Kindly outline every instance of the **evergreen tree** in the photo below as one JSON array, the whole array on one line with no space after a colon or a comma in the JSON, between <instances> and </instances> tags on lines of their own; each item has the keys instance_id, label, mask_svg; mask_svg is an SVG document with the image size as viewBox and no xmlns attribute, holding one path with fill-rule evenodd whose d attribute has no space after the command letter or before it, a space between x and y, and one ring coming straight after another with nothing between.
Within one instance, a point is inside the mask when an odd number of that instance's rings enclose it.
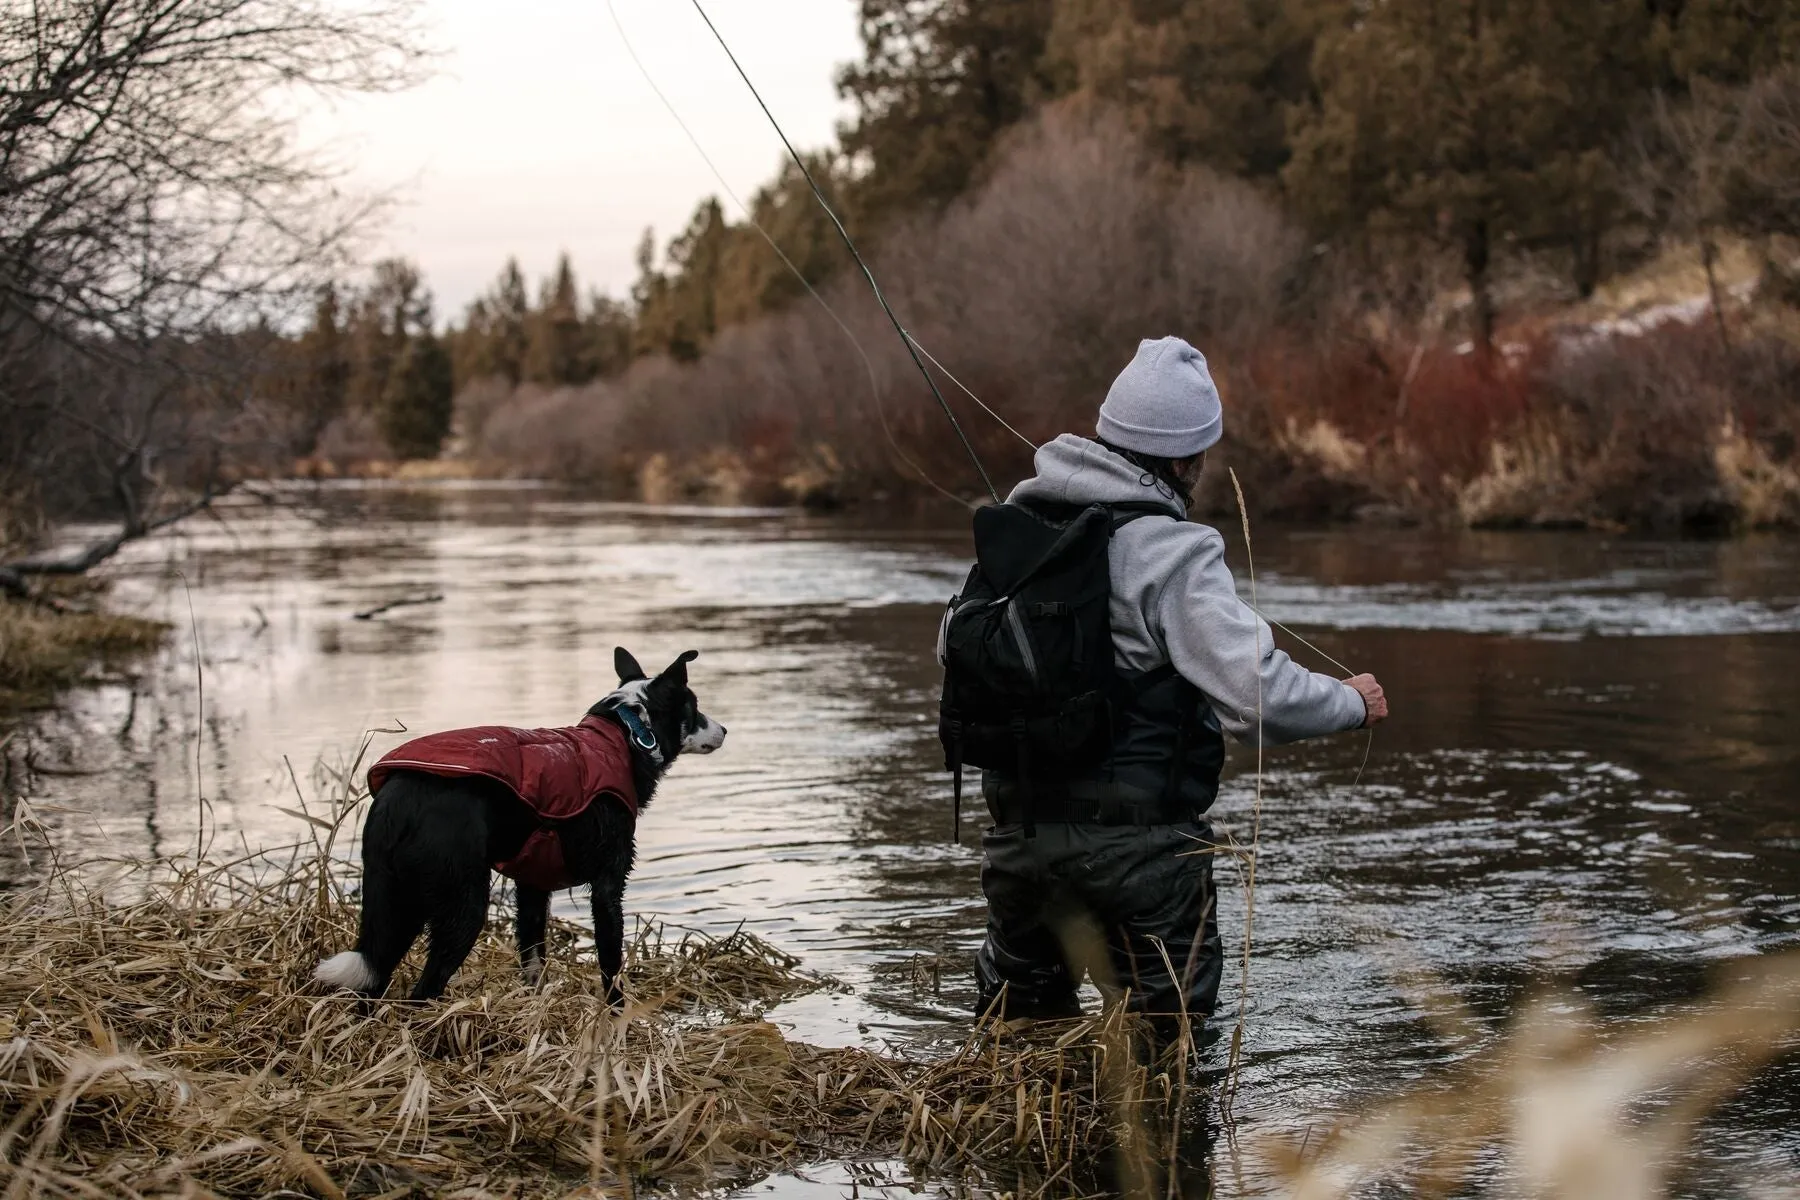
<instances>
[{"instance_id":1,"label":"evergreen tree","mask_svg":"<svg viewBox=\"0 0 1800 1200\"><path fill-rule=\"evenodd\" d=\"M415 265L399 258L376 263L371 283L357 299L348 331L347 407L373 416L392 452L402 458L435 457L449 428L453 382L451 358L433 331L432 300Z\"/></svg>"},{"instance_id":2,"label":"evergreen tree","mask_svg":"<svg viewBox=\"0 0 1800 1200\"><path fill-rule=\"evenodd\" d=\"M395 455L403 459L427 459L437 457L451 426L453 389L450 359L439 339L427 329L408 338L393 363L375 413L384 438Z\"/></svg>"},{"instance_id":3,"label":"evergreen tree","mask_svg":"<svg viewBox=\"0 0 1800 1200\"><path fill-rule=\"evenodd\" d=\"M1495 319L1490 280L1495 253L1510 239L1584 239L1594 244L1612 203L1608 121L1587 119L1578 111L1584 104L1615 105L1642 68L1641 44L1584 42L1599 28L1628 28L1632 0L1588 0L1578 21L1552 0L1387 0L1324 29L1315 48L1313 71L1319 95L1296 121L1292 160L1282 173L1289 195L1323 231L1341 234L1387 229L1447 241L1459 251L1472 300L1474 336L1480 349L1490 349Z\"/></svg>"},{"instance_id":4,"label":"evergreen tree","mask_svg":"<svg viewBox=\"0 0 1800 1200\"><path fill-rule=\"evenodd\" d=\"M654 264L654 238L647 232L638 253L640 276L633 292L637 307L636 350L640 353L665 353L680 361L691 361L699 356L718 328L717 299L724 257L733 233L716 198L707 198L698 207L686 230L670 242L665 257L667 268L659 271Z\"/></svg>"},{"instance_id":5,"label":"evergreen tree","mask_svg":"<svg viewBox=\"0 0 1800 1200\"><path fill-rule=\"evenodd\" d=\"M1058 0L1045 54L1059 91L1080 91L1123 109L1163 155L1176 160L1199 160L1223 171L1255 177L1273 175L1288 158L1287 111L1310 95L1313 41L1328 12L1345 11L1345 0L1169 0L1121 5L1107 0Z\"/></svg>"},{"instance_id":6,"label":"evergreen tree","mask_svg":"<svg viewBox=\"0 0 1800 1200\"><path fill-rule=\"evenodd\" d=\"M524 277L516 258L509 258L493 288L490 301L492 354L496 373L516 383L523 377L525 360L528 350L531 307Z\"/></svg>"},{"instance_id":7,"label":"evergreen tree","mask_svg":"<svg viewBox=\"0 0 1800 1200\"><path fill-rule=\"evenodd\" d=\"M538 309L530 316L523 377L533 382L555 385L580 383L592 378L598 371L589 354L589 346L579 309L579 296L571 264L566 253L559 257L555 274L543 285Z\"/></svg>"},{"instance_id":8,"label":"evergreen tree","mask_svg":"<svg viewBox=\"0 0 1800 1200\"><path fill-rule=\"evenodd\" d=\"M347 339L343 328L337 287L328 284L318 292L310 325L295 343L294 352L299 367L292 397L301 418L294 449L300 453L310 453L325 427L345 410L351 367Z\"/></svg>"},{"instance_id":9,"label":"evergreen tree","mask_svg":"<svg viewBox=\"0 0 1800 1200\"><path fill-rule=\"evenodd\" d=\"M586 356L597 376L607 379L623 373L632 361L635 323L631 307L597 291L590 295L587 314L582 325Z\"/></svg>"},{"instance_id":10,"label":"evergreen tree","mask_svg":"<svg viewBox=\"0 0 1800 1200\"><path fill-rule=\"evenodd\" d=\"M962 193L981 166L999 133L1023 117L1032 105L1049 93L1051 81L1042 58L1056 0L861 0L861 24L864 58L839 73L839 91L856 105L856 120L840 131L843 148L863 168L851 200L858 215L874 221L947 202Z\"/></svg>"},{"instance_id":11,"label":"evergreen tree","mask_svg":"<svg viewBox=\"0 0 1800 1200\"><path fill-rule=\"evenodd\" d=\"M411 334L430 325L430 299L424 291L417 267L403 259L387 259L374 264L372 281L355 302L349 329L350 365L347 387L347 406L358 411L374 413L380 409L390 375Z\"/></svg>"},{"instance_id":12,"label":"evergreen tree","mask_svg":"<svg viewBox=\"0 0 1800 1200\"><path fill-rule=\"evenodd\" d=\"M751 201L751 213L805 279L815 287L849 260L840 238L799 169L789 159L776 179L759 190ZM733 227L724 249L716 309L717 322L723 327L775 311L806 293L803 285L754 229L747 224ZM835 208L849 176L843 160L824 153L805 155L809 170Z\"/></svg>"},{"instance_id":13,"label":"evergreen tree","mask_svg":"<svg viewBox=\"0 0 1800 1200\"><path fill-rule=\"evenodd\" d=\"M492 287L468 306L462 328L453 332L450 339L456 378L460 384L483 378L498 377L515 384L525 377L525 363L529 347L532 312L526 284L516 258L509 258Z\"/></svg>"}]
</instances>

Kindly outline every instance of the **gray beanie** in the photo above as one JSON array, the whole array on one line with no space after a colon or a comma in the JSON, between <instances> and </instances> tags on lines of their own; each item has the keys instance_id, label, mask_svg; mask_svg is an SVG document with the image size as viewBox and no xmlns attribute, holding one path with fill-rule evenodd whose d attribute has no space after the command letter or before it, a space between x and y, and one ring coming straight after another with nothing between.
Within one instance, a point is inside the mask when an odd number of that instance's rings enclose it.
<instances>
[{"instance_id":1,"label":"gray beanie","mask_svg":"<svg viewBox=\"0 0 1800 1200\"><path fill-rule=\"evenodd\" d=\"M1102 439L1119 447L1162 458L1185 459L1215 446L1222 436L1222 405L1202 353L1177 336L1142 341L1133 359L1114 381L1099 412L1097 432Z\"/></svg>"}]
</instances>

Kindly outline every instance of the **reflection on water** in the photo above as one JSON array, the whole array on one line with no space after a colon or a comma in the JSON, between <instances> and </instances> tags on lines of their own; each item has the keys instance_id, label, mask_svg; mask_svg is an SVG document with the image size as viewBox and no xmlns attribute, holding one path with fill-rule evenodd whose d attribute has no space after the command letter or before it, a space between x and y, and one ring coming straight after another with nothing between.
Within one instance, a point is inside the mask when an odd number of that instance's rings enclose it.
<instances>
[{"instance_id":1,"label":"reflection on water","mask_svg":"<svg viewBox=\"0 0 1800 1200\"><path fill-rule=\"evenodd\" d=\"M293 839L291 762L304 787L314 763L346 760L363 730L570 722L610 686L611 647L623 642L648 662L699 649L693 675L705 707L733 729L724 753L679 765L643 822L628 909L714 930L743 924L853 987L797 1001L776 1016L813 1041L954 1040L973 991L966 964L982 927L974 819L956 847L932 723L938 675L929 650L939 605L961 578L966 547L961 529L880 530L768 511L653 510L589 503L548 490L450 486L432 489L345 488L317 494L318 514L258 509L139 547L112 568L120 600L171 620L179 636L143 677L98 688L29 731L33 799L60 807L56 834L68 856L179 854L194 843L197 786L211 802L220 838L252 845ZM1800 544L1781 540L1670 544L1564 536L1257 531L1260 601L1334 657L1383 677L1398 716L1378 732L1359 782L1361 734L1272 753L1265 783L1257 933L1240 1116L1248 1125L1304 1128L1357 1099L1391 1092L1450 1057L1393 981L1399 966L1432 968L1496 1023L1531 979L1560 972L1612 1013L1647 1013L1694 996L1708 967L1800 942L1800 746ZM1775 1167L1800 1155L1791 1064L1718 1121L1705 1151L1712 1164ZM1253 759L1239 754L1215 814L1240 834L1247 826ZM435 592L445 598L358 622L355 611ZM204 667L204 706L196 692L190 600ZM1241 895L1227 891L1223 925L1241 923ZM942 960L936 972L906 969L917 954ZM778 1191L808 1190L804 1177L783 1177Z\"/></svg>"}]
</instances>

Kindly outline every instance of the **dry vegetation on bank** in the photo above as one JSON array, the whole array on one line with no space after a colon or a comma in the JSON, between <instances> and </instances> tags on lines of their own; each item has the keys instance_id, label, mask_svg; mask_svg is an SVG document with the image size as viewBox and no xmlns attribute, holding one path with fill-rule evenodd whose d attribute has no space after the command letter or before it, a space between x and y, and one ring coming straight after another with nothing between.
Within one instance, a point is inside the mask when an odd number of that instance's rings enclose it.
<instances>
[{"instance_id":1,"label":"dry vegetation on bank","mask_svg":"<svg viewBox=\"0 0 1800 1200\"><path fill-rule=\"evenodd\" d=\"M0 598L0 716L50 704L58 692L87 678L97 666L115 665L152 652L160 646L167 631L163 624L134 616L53 608L44 603Z\"/></svg>"},{"instance_id":2,"label":"dry vegetation on bank","mask_svg":"<svg viewBox=\"0 0 1800 1200\"><path fill-rule=\"evenodd\" d=\"M1610 324L1599 302L1570 308L1546 280L1522 267L1497 285L1511 312L1551 312L1503 327L1493 361L1401 314L1458 305L1453 274L1410 259L1408 269L1322 267L1298 226L1255 186L1196 167L1168 168L1107 113L1051 109L1012 134L986 183L938 217L917 220L885 236L875 269L911 331L965 384L1032 441L1091 428L1093 410L1139 337L1179 331L1207 352L1227 399L1227 439L1215 457L1244 476L1264 517L1331 518L1362 516L1494 526L1575 526L1702 530L1800 525L1800 323L1780 295L1791 261L1740 255L1741 284L1721 327L1703 307L1656 304L1685 297L1690 273L1652 264L1662 290L1638 296L1621 280ZM690 364L645 358L619 379L560 389L477 380L458 397L462 455L489 468L598 485L628 496L854 504L931 492L904 458L950 489L973 497L976 483L951 434L860 279L836 276L822 293L853 330L861 351L810 301L719 332L705 356ZM947 381L941 381L998 481L1027 474L1030 451ZM1206 508L1229 511L1221 469Z\"/></svg>"},{"instance_id":3,"label":"dry vegetation on bank","mask_svg":"<svg viewBox=\"0 0 1800 1200\"><path fill-rule=\"evenodd\" d=\"M1696 1009L1614 1030L1552 995L1523 1005L1503 1036L1459 1012L1445 993L1420 1000L1460 1064L1356 1119L1292 1113L1289 1125L1315 1131L1299 1141L1243 1133L1228 1119L1209 1166L1191 1138L1220 1117L1207 1082L1138 1066L1116 1015L1025 1030L978 1025L955 1052L931 1060L792 1042L762 1016L776 1002L829 984L756 937L640 934L629 951L624 1012L605 1007L573 926L554 928L552 966L541 989L526 988L496 920L442 1003L362 1005L309 985L312 964L352 940L356 913L315 848L282 864L266 856L201 871L175 864L59 871L0 902L0 1175L10 1196L81 1198L298 1193L325 1197L630 1195L637 1184L703 1191L820 1159L904 1161L924 1179L1016 1194L1168 1196L1265 1190L1336 1200L1379 1178L1444 1196L1503 1153L1529 1195L1652 1200L1678 1183L1690 1140L1708 1111L1794 1042L1800 1023L1800 960L1792 955L1727 966L1719 990ZM22 802L14 831L34 821Z\"/></svg>"},{"instance_id":4,"label":"dry vegetation on bank","mask_svg":"<svg viewBox=\"0 0 1800 1200\"><path fill-rule=\"evenodd\" d=\"M1171 1091L1169 1077L1095 1071L1116 1039L1097 1022L1072 1027L1059 1042L1004 1039L979 1030L959 1055L929 1064L790 1042L759 1014L777 1001L827 984L757 938L639 935L628 956L626 1011L614 1015L574 950L578 931L558 926L556 960L541 990L523 987L510 946L490 929L444 1004L361 1006L308 985L315 961L354 940L355 910L310 866L259 880L245 869L171 872L138 900L69 874L7 899L0 940L0 1169L14 1195L141 1197L199 1186L223 1194L263 1194L286 1187L326 1197L477 1188L488 1194L559 1196L580 1185L633 1179L696 1187L749 1178L785 1165L839 1155L895 1157L941 1169L1030 1164L1046 1175L1098 1152L1112 1140L1114 1114L1136 1108L1146 1087Z\"/></svg>"}]
</instances>

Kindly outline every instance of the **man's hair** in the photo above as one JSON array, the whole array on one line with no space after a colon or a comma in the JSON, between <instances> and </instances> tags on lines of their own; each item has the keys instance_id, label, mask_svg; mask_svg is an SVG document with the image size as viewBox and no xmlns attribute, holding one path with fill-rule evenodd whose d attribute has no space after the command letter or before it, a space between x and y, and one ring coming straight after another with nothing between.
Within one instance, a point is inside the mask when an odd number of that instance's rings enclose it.
<instances>
[{"instance_id":1,"label":"man's hair","mask_svg":"<svg viewBox=\"0 0 1800 1200\"><path fill-rule=\"evenodd\" d=\"M1095 441L1110 452L1123 458L1143 472L1142 483L1146 486L1153 486L1170 498L1179 498L1185 507L1192 508L1193 496L1190 488L1183 483L1172 459L1147 454L1118 446L1102 438L1095 437Z\"/></svg>"}]
</instances>

